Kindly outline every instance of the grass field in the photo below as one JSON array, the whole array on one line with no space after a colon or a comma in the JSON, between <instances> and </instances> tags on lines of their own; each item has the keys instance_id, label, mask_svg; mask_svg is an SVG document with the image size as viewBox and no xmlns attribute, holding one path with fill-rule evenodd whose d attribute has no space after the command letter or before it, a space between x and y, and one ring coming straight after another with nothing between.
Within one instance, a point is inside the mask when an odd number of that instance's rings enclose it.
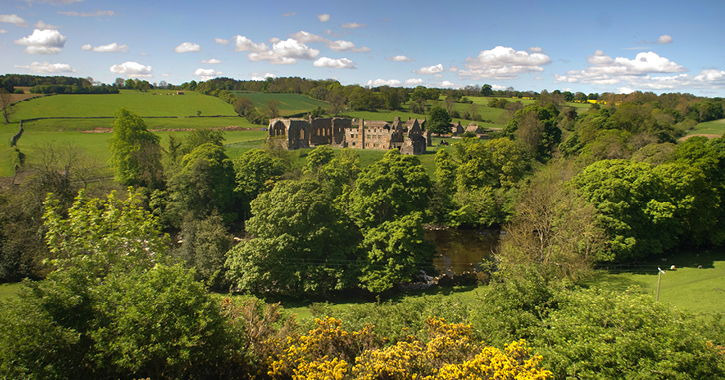
<instances>
[{"instance_id":1,"label":"grass field","mask_svg":"<svg viewBox=\"0 0 725 380\"><path fill-rule=\"evenodd\" d=\"M688 135L702 134L722 136L725 132L725 119L720 119L707 122L697 124L694 130L688 132Z\"/></svg>"},{"instance_id":2,"label":"grass field","mask_svg":"<svg viewBox=\"0 0 725 380\"><path fill-rule=\"evenodd\" d=\"M238 97L248 97L254 102L254 106L260 110L265 109L267 100L275 99L281 102L279 107L283 115L291 115L310 111L317 108L318 106L325 109L330 105L326 102L318 100L299 94L281 94L233 92Z\"/></svg>"},{"instance_id":3,"label":"grass field","mask_svg":"<svg viewBox=\"0 0 725 380\"><path fill-rule=\"evenodd\" d=\"M177 91L161 90L155 90L147 92L142 92L134 90L121 90L120 94L86 95L58 95L45 97L22 102L18 106L18 110L13 119L14 121L40 117L73 117L114 116L117 109L124 107L142 116L197 116L197 111L201 111L202 116L222 115L229 116L236 116L232 106L224 102L218 98L188 91L183 95L175 95Z\"/></svg>"},{"instance_id":4,"label":"grass field","mask_svg":"<svg viewBox=\"0 0 725 380\"><path fill-rule=\"evenodd\" d=\"M662 275L659 300L680 308L698 312L725 314L725 252L701 252L699 253L689 253L667 258L668 261L652 262L636 272L613 273L600 272L586 284L607 289L624 290L633 285L641 287L642 291L651 294L653 301L656 297L658 265L667 273ZM676 271L669 270L671 265L676 265ZM702 265L703 269L698 269L698 265Z\"/></svg>"}]
</instances>

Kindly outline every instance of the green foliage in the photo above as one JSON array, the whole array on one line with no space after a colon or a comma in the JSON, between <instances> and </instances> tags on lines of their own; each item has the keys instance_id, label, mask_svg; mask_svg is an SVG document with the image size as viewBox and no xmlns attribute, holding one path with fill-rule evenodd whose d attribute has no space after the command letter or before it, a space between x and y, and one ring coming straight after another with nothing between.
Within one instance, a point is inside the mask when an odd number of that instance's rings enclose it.
<instances>
[{"instance_id":1,"label":"green foliage","mask_svg":"<svg viewBox=\"0 0 725 380\"><path fill-rule=\"evenodd\" d=\"M360 171L360 158L356 150L344 148L337 157L332 158L329 162L319 167L317 174L319 179L324 183L330 193L336 204L344 204L345 200L340 198L344 194L349 191L354 186Z\"/></svg>"},{"instance_id":2,"label":"green foliage","mask_svg":"<svg viewBox=\"0 0 725 380\"><path fill-rule=\"evenodd\" d=\"M254 236L251 240L240 243L230 251L226 264L228 269L227 277L244 290L260 294L269 291L295 295L305 294L323 294L327 292L352 287L356 274L354 266L357 250L356 242L360 240L359 234L343 211L333 205L332 200L319 182L311 180L285 181L277 183L272 191L260 194L251 204L253 217L246 224L247 232Z\"/></svg>"},{"instance_id":3,"label":"green foliage","mask_svg":"<svg viewBox=\"0 0 725 380\"><path fill-rule=\"evenodd\" d=\"M503 131L505 135L522 143L534 158L541 161L545 161L551 158L555 148L560 144L562 131L557 127L557 119L559 112L552 102L546 108L536 105L528 106L521 110L517 111L514 117L508 123Z\"/></svg>"},{"instance_id":4,"label":"green foliage","mask_svg":"<svg viewBox=\"0 0 725 380\"><path fill-rule=\"evenodd\" d=\"M257 149L253 149L246 152L241 156L233 160L236 186L234 190L240 197L244 214L244 219L248 219L250 203L260 194L271 189L275 180L285 172L285 166L283 161L278 157L265 150Z\"/></svg>"},{"instance_id":5,"label":"green foliage","mask_svg":"<svg viewBox=\"0 0 725 380\"><path fill-rule=\"evenodd\" d=\"M452 119L448 112L445 108L439 106L435 106L430 109L429 114L429 118L427 122L427 128L432 132L430 133L446 134L451 132L451 124Z\"/></svg>"},{"instance_id":6,"label":"green foliage","mask_svg":"<svg viewBox=\"0 0 725 380\"><path fill-rule=\"evenodd\" d=\"M181 159L182 170L169 181L170 201L170 212L183 218L186 214L196 220L204 219L216 212L224 218L227 223L234 221L238 215L232 210L235 203L235 175L232 161L226 155L222 147L211 143L206 143L197 147Z\"/></svg>"},{"instance_id":7,"label":"green foliage","mask_svg":"<svg viewBox=\"0 0 725 380\"><path fill-rule=\"evenodd\" d=\"M332 160L334 156L334 152L332 148L326 144L321 146L317 147L309 153L306 158L306 163L303 169L304 172L315 173L323 166L327 164Z\"/></svg>"},{"instance_id":8,"label":"green foliage","mask_svg":"<svg viewBox=\"0 0 725 380\"><path fill-rule=\"evenodd\" d=\"M218 291L227 290L229 284L225 277L226 272L224 266L226 254L234 245L233 236L228 232L223 219L219 214L215 213L202 220L186 219L182 225L178 236L182 246L172 251L172 255L184 261L187 268L195 268L196 278L203 281L211 288Z\"/></svg>"},{"instance_id":9,"label":"green foliage","mask_svg":"<svg viewBox=\"0 0 725 380\"><path fill-rule=\"evenodd\" d=\"M544 322L542 331L533 345L545 357L544 366L554 372L556 379L574 378L585 379L616 378L667 379L711 379L725 377L725 363L722 356L705 340L696 323L689 315L659 303L653 303L651 298L631 291L626 293L604 291L595 288L562 294L559 299L560 309L551 312Z\"/></svg>"},{"instance_id":10,"label":"green foliage","mask_svg":"<svg viewBox=\"0 0 725 380\"><path fill-rule=\"evenodd\" d=\"M116 113L116 119L113 125L113 135L109 141L109 147L113 156L112 162L116 167L116 180L122 184L132 186L142 186L152 188L158 188L163 186L163 170L160 163L161 153L159 144L160 138L147 130L147 126L140 116L122 107Z\"/></svg>"},{"instance_id":11,"label":"green foliage","mask_svg":"<svg viewBox=\"0 0 725 380\"><path fill-rule=\"evenodd\" d=\"M417 211L423 212L431 195L432 184L417 156L402 155L396 150L389 150L382 159L367 167L358 177L355 188L351 195L350 213L356 224L362 228L376 227L383 223Z\"/></svg>"},{"instance_id":12,"label":"green foliage","mask_svg":"<svg viewBox=\"0 0 725 380\"><path fill-rule=\"evenodd\" d=\"M361 244L362 249L367 253L360 258L361 264L360 286L372 292L382 292L392 288L395 284L408 282L415 279L422 267L432 274L432 259L435 253L434 247L423 240L422 216L421 212L412 212L392 220L387 220L375 227L364 229L364 239Z\"/></svg>"}]
</instances>

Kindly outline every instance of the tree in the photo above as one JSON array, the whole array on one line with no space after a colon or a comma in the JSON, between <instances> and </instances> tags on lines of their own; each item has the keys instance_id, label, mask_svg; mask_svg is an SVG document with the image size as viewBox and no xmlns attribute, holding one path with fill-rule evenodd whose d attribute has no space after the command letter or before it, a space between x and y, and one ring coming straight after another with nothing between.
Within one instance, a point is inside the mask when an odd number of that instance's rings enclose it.
<instances>
[{"instance_id":1,"label":"tree","mask_svg":"<svg viewBox=\"0 0 725 380\"><path fill-rule=\"evenodd\" d=\"M130 79L126 79L124 83L124 87L127 89L134 89L135 87L136 82L133 79L129 78Z\"/></svg>"},{"instance_id":2,"label":"tree","mask_svg":"<svg viewBox=\"0 0 725 380\"><path fill-rule=\"evenodd\" d=\"M187 268L194 268L196 278L202 280L212 289L219 291L227 291L229 283L226 279L224 265L227 253L234 245L233 236L228 232L223 219L217 212L202 220L195 220L188 218L182 223L179 238L182 242L179 248L172 251L172 255L183 260Z\"/></svg>"},{"instance_id":3,"label":"tree","mask_svg":"<svg viewBox=\"0 0 725 380\"><path fill-rule=\"evenodd\" d=\"M117 88L121 88L124 87L125 81L122 79L124 78L117 77L114 82L113 86Z\"/></svg>"},{"instance_id":4,"label":"tree","mask_svg":"<svg viewBox=\"0 0 725 380\"><path fill-rule=\"evenodd\" d=\"M315 173L323 166L330 162L334 157L334 152L331 147L326 145L322 145L317 147L308 154L306 158L306 163L304 167L304 172Z\"/></svg>"},{"instance_id":5,"label":"tree","mask_svg":"<svg viewBox=\"0 0 725 380\"><path fill-rule=\"evenodd\" d=\"M245 96L237 98L237 99L234 105L234 110L241 116L246 116L251 110L255 108L253 101L248 97Z\"/></svg>"},{"instance_id":6,"label":"tree","mask_svg":"<svg viewBox=\"0 0 725 380\"><path fill-rule=\"evenodd\" d=\"M121 108L116 113L116 119L113 125L113 134L108 144L112 154L112 161L116 168L116 180L125 185L142 186L154 189L163 187L163 171L161 163L161 149L159 144L160 138L147 130L147 126L141 117L125 108Z\"/></svg>"},{"instance_id":7,"label":"tree","mask_svg":"<svg viewBox=\"0 0 725 380\"><path fill-rule=\"evenodd\" d=\"M5 120L5 124L10 123L10 117L16 112L16 108L12 103L12 94L8 92L5 88L0 88L0 106L2 109L3 116Z\"/></svg>"},{"instance_id":8,"label":"tree","mask_svg":"<svg viewBox=\"0 0 725 380\"><path fill-rule=\"evenodd\" d=\"M278 157L265 150L257 149L253 149L246 152L233 160L236 186L234 191L239 195L242 205L243 219L248 219L251 203L260 194L271 189L274 183L285 171L285 166L283 161Z\"/></svg>"},{"instance_id":9,"label":"tree","mask_svg":"<svg viewBox=\"0 0 725 380\"><path fill-rule=\"evenodd\" d=\"M451 118L448 112L443 108L439 106L434 106L429 112L429 119L427 122L427 127L432 133L445 134L451 132Z\"/></svg>"},{"instance_id":10,"label":"tree","mask_svg":"<svg viewBox=\"0 0 725 380\"><path fill-rule=\"evenodd\" d=\"M227 276L241 289L260 294L271 291L283 294L322 294L351 287L356 276L355 265L359 232L353 227L349 218L341 209L334 206L332 200L319 182L312 180L284 181L277 183L272 191L259 195L251 204L253 217L247 222L246 229L254 238L236 245L230 252L226 264L228 269Z\"/></svg>"},{"instance_id":11,"label":"tree","mask_svg":"<svg viewBox=\"0 0 725 380\"><path fill-rule=\"evenodd\" d=\"M486 97L491 96L493 96L493 93L492 86L488 84L484 84L481 88L481 95Z\"/></svg>"},{"instance_id":12,"label":"tree","mask_svg":"<svg viewBox=\"0 0 725 380\"><path fill-rule=\"evenodd\" d=\"M194 220L200 220L205 219L215 213L221 215L227 223L234 221L238 217L234 211L235 197L235 175L232 161L227 157L222 148L211 143L204 143L183 157L181 162L182 170L169 181L169 188L171 200L170 207L173 213L182 217L187 216Z\"/></svg>"},{"instance_id":13,"label":"tree","mask_svg":"<svg viewBox=\"0 0 725 380\"><path fill-rule=\"evenodd\" d=\"M274 118L279 116L280 114L279 107L281 104L280 100L274 99L270 99L265 103L266 105L266 110L267 114L270 118Z\"/></svg>"}]
</instances>

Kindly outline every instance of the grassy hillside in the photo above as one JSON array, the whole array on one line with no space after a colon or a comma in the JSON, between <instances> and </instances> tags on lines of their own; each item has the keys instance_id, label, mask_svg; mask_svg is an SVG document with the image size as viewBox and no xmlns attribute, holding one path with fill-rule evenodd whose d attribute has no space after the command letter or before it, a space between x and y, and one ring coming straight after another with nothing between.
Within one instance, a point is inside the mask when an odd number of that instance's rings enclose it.
<instances>
[{"instance_id":1,"label":"grassy hillside","mask_svg":"<svg viewBox=\"0 0 725 380\"><path fill-rule=\"evenodd\" d=\"M309 111L315 109L319 106L325 109L330 105L327 102L316 100L304 95L298 94L283 94L261 93L232 92L238 97L248 97L253 101L255 106L260 110L264 109L266 106L266 102L272 99L276 99L281 103L279 107L283 115L291 115Z\"/></svg>"},{"instance_id":2,"label":"grassy hillside","mask_svg":"<svg viewBox=\"0 0 725 380\"><path fill-rule=\"evenodd\" d=\"M232 106L215 97L187 91L184 95L175 95L177 91L159 90L144 92L132 90L121 90L120 94L88 95L58 95L29 100L18 105L18 110L14 117L15 120L43 117L73 117L114 116L117 109L124 107L133 111L142 116L195 116L199 110L202 116L220 115L231 116L236 116Z\"/></svg>"},{"instance_id":3,"label":"grassy hillside","mask_svg":"<svg viewBox=\"0 0 725 380\"><path fill-rule=\"evenodd\" d=\"M722 136L725 132L725 119L721 119L697 124L694 130L688 132L688 135L696 135L701 134Z\"/></svg>"}]
</instances>

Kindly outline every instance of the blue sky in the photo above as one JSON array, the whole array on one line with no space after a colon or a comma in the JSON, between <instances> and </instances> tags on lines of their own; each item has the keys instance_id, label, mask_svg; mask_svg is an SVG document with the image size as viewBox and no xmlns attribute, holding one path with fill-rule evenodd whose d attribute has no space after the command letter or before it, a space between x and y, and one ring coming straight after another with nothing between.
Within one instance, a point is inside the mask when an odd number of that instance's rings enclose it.
<instances>
[{"instance_id":1,"label":"blue sky","mask_svg":"<svg viewBox=\"0 0 725 380\"><path fill-rule=\"evenodd\" d=\"M316 79L335 78L344 84L445 87L491 84L496 88L513 87L518 90L564 90L588 92L687 92L704 96L725 96L725 24L721 19L725 13L724 1L515 1L292 1L210 1L0 0L0 72L89 77L110 84L117 78L143 78L152 83L164 81L175 84L221 76L245 80L292 76Z\"/></svg>"}]
</instances>

